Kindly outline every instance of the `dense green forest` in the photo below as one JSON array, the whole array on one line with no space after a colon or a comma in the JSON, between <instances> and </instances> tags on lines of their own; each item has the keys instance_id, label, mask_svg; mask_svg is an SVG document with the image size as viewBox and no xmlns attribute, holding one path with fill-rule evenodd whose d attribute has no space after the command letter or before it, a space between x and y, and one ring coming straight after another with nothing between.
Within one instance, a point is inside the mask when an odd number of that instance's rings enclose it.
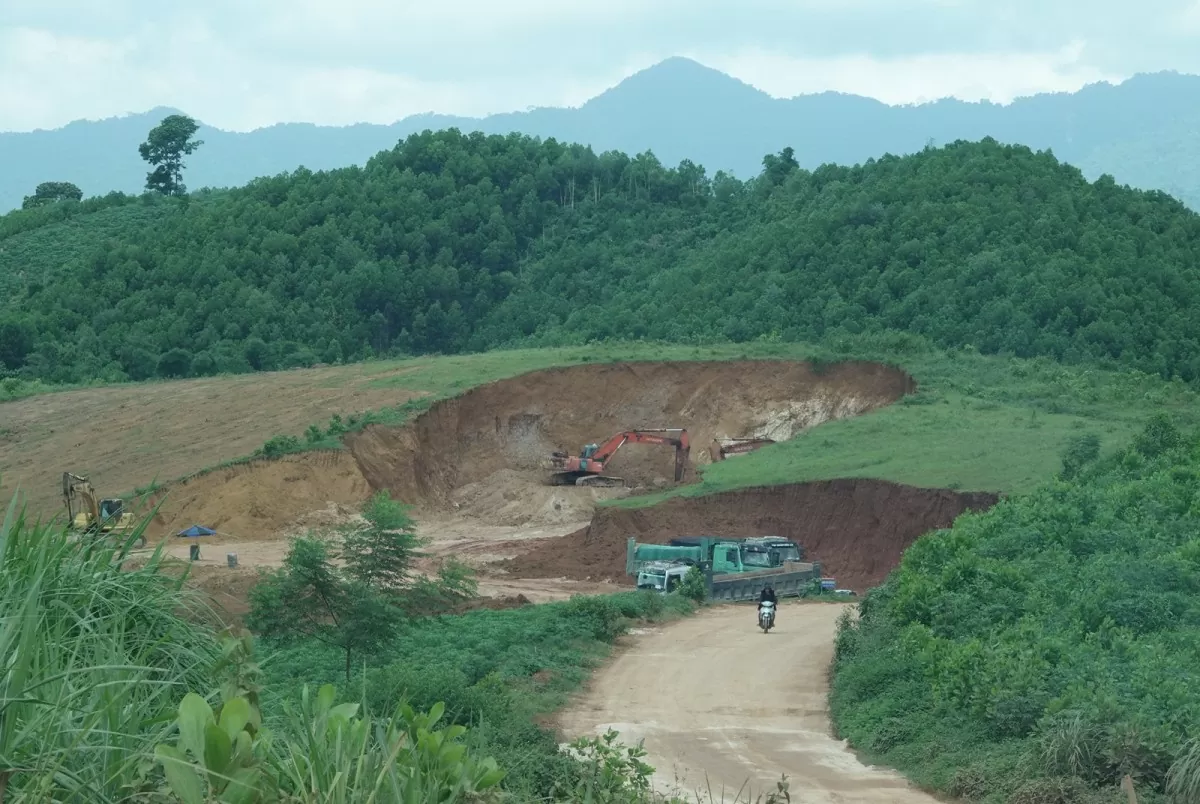
<instances>
[{"instance_id":1,"label":"dense green forest","mask_svg":"<svg viewBox=\"0 0 1200 804\"><path fill-rule=\"evenodd\" d=\"M361 168L294 173L256 180L244 188L174 199L120 197L52 204L0 218L0 365L23 376L53 382L137 379L260 370L399 353L460 352L505 345L566 343L619 337L670 340L818 339L829 334L900 331L923 334L940 345L1078 361L1113 361L1189 381L1200 375L1200 278L1200 218L1164 194L1132 191L1103 178L1093 184L1049 154L983 140L845 167L799 168L790 150L765 157L761 174L746 183L687 162L667 169L650 152L634 156L524 137L449 132L415 134Z\"/></svg>"},{"instance_id":2,"label":"dense green forest","mask_svg":"<svg viewBox=\"0 0 1200 804\"><path fill-rule=\"evenodd\" d=\"M1185 437L1164 417L1157 417L1125 449L1097 461L1095 445L1082 436L1065 452L1063 477L1034 494L1005 501L985 513L960 517L950 530L924 536L906 552L900 568L863 600L858 623L844 622L837 641L832 709L840 731L861 749L937 789L975 801L1114 801L1113 796L1088 793L1101 788L1114 789L1126 773L1134 778L1141 801L1200 801L1200 554L1200 437Z\"/></svg>"}]
</instances>

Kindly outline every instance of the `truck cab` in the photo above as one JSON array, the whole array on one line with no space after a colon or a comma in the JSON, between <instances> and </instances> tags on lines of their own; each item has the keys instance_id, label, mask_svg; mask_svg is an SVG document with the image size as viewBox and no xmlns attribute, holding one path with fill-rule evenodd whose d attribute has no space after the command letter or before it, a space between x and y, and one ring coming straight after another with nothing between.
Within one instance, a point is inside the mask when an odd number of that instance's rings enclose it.
<instances>
[{"instance_id":1,"label":"truck cab","mask_svg":"<svg viewBox=\"0 0 1200 804\"><path fill-rule=\"evenodd\" d=\"M676 561L655 561L644 564L639 570L637 577L637 588L667 594L676 590L686 576L692 565Z\"/></svg>"},{"instance_id":2,"label":"truck cab","mask_svg":"<svg viewBox=\"0 0 1200 804\"><path fill-rule=\"evenodd\" d=\"M794 541L779 536L764 536L760 537L749 537L744 541L749 544L761 545L775 551L778 555L781 563L798 563L804 561L804 552L802 547Z\"/></svg>"},{"instance_id":3,"label":"truck cab","mask_svg":"<svg viewBox=\"0 0 1200 804\"><path fill-rule=\"evenodd\" d=\"M701 550L707 545L713 548L712 560L714 573L729 572L742 572L779 567L786 563L803 561L803 549L793 541L773 536L763 537L749 537L737 539L722 539L710 537L679 537L671 540L669 546ZM731 556L731 547L736 547L738 556Z\"/></svg>"}]
</instances>

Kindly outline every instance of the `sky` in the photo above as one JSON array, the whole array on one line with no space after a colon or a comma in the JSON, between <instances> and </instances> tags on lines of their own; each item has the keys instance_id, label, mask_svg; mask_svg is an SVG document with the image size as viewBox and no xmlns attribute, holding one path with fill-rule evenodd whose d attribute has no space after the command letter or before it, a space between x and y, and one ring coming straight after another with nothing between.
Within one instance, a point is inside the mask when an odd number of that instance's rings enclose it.
<instances>
[{"instance_id":1,"label":"sky","mask_svg":"<svg viewBox=\"0 0 1200 804\"><path fill-rule=\"evenodd\" d=\"M890 103L913 103L944 97L1002 102L1041 91L1072 91L1095 81L1118 82L1135 73L1168 70L1200 74L1200 0L702 0L426 0L0 0L0 130L26 131L170 106L213 126L242 132L285 120L337 125L359 122L387 123L422 111L475 116L540 106L577 106L635 72L671 56L687 56L780 97L830 90L866 95Z\"/></svg>"}]
</instances>

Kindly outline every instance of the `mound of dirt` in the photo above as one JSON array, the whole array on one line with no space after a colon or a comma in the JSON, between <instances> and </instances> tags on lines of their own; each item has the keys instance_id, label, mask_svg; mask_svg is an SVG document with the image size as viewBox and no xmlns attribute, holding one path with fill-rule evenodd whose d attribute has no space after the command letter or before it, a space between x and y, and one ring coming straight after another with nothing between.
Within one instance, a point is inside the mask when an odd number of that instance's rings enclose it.
<instances>
[{"instance_id":1,"label":"mound of dirt","mask_svg":"<svg viewBox=\"0 0 1200 804\"><path fill-rule=\"evenodd\" d=\"M457 514L474 519L486 519L490 525L507 526L520 526L530 524L555 525L589 519L597 501L628 496L631 490L619 488L579 488L544 485L544 473L506 469L502 469L483 480L468 484L452 491L450 497L452 507Z\"/></svg>"},{"instance_id":2,"label":"mound of dirt","mask_svg":"<svg viewBox=\"0 0 1200 804\"><path fill-rule=\"evenodd\" d=\"M878 480L848 479L749 489L694 498L674 498L648 508L632 509L605 507L597 509L590 526L568 536L539 541L529 552L496 565L517 577L608 580L631 586L632 580L625 575L626 541L633 536L640 542L664 544L680 536L705 535L727 537L775 535L793 539L803 546L809 559L822 563L825 574L836 578L839 586L861 592L880 583L898 564L904 550L920 536L932 530L948 527L961 512L986 510L997 502L998 495L987 493L960 493L939 489L924 489Z\"/></svg>"},{"instance_id":3,"label":"mound of dirt","mask_svg":"<svg viewBox=\"0 0 1200 804\"><path fill-rule=\"evenodd\" d=\"M151 536L157 538L197 524L216 529L222 542L258 541L264 538L299 534L310 528L340 524L353 518L356 510L372 491L349 452L321 451L268 460L264 459L213 471L167 487L155 494L153 502L161 505L149 528Z\"/></svg>"}]
</instances>

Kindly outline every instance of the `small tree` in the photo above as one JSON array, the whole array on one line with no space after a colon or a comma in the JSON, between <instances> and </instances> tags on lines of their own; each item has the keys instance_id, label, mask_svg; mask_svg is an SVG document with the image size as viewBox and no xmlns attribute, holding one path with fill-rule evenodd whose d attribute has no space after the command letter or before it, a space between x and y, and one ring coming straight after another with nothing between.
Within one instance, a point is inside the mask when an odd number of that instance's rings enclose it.
<instances>
[{"instance_id":1,"label":"small tree","mask_svg":"<svg viewBox=\"0 0 1200 804\"><path fill-rule=\"evenodd\" d=\"M416 533L415 523L409 515L410 507L391 499L386 492L379 492L370 499L362 511L365 524L344 529L341 555L347 575L351 578L393 598L401 597L413 584L412 562L424 556L419 550L423 543Z\"/></svg>"},{"instance_id":2,"label":"small tree","mask_svg":"<svg viewBox=\"0 0 1200 804\"><path fill-rule=\"evenodd\" d=\"M680 595L690 599L697 603L703 603L707 596L707 587L704 572L697 566L690 567L683 580L675 591Z\"/></svg>"},{"instance_id":3,"label":"small tree","mask_svg":"<svg viewBox=\"0 0 1200 804\"><path fill-rule=\"evenodd\" d=\"M70 182L43 182L36 187L33 195L24 197L22 207L24 209L29 209L63 201L81 201L83 194L79 187Z\"/></svg>"},{"instance_id":4,"label":"small tree","mask_svg":"<svg viewBox=\"0 0 1200 804\"><path fill-rule=\"evenodd\" d=\"M405 617L442 612L477 593L471 569L455 561L443 567L436 580L417 575L411 563L423 555L409 508L382 492L373 496L363 509L364 524L340 529L341 543L335 553L327 539L312 537L294 539L282 567L264 575L251 591L247 625L265 636L288 642L312 638L343 651L346 678L350 678L353 654L375 652L395 637ZM341 568L332 563L335 555L341 559Z\"/></svg>"},{"instance_id":5,"label":"small tree","mask_svg":"<svg viewBox=\"0 0 1200 804\"><path fill-rule=\"evenodd\" d=\"M1087 464L1095 461L1099 456L1101 443L1099 437L1093 433L1072 437L1068 442L1061 455L1062 465L1060 476L1066 480L1074 479Z\"/></svg>"},{"instance_id":6,"label":"small tree","mask_svg":"<svg viewBox=\"0 0 1200 804\"><path fill-rule=\"evenodd\" d=\"M1156 413L1150 419L1141 433L1134 437L1133 447L1148 458L1153 458L1179 446L1183 442L1183 438L1179 430L1173 423L1170 416L1165 413Z\"/></svg>"},{"instance_id":7,"label":"small tree","mask_svg":"<svg viewBox=\"0 0 1200 804\"><path fill-rule=\"evenodd\" d=\"M200 126L190 117L185 115L169 115L149 132L148 139L139 146L139 153L154 169L147 174L146 189L168 195L185 195L186 188L182 181L183 157L194 152L204 141L191 139Z\"/></svg>"},{"instance_id":8,"label":"small tree","mask_svg":"<svg viewBox=\"0 0 1200 804\"><path fill-rule=\"evenodd\" d=\"M160 377L169 378L178 378L187 376L193 364L192 354L186 350L179 348L174 348L160 356L157 362L157 372Z\"/></svg>"},{"instance_id":9,"label":"small tree","mask_svg":"<svg viewBox=\"0 0 1200 804\"><path fill-rule=\"evenodd\" d=\"M294 539L282 567L266 574L250 591L251 610L247 618L247 625L265 636L289 642L310 638L340 649L344 655L345 674L349 681L353 653L375 651L395 635L399 620L384 600L365 584L347 581L332 562L328 543L319 538L306 537Z\"/></svg>"}]
</instances>

